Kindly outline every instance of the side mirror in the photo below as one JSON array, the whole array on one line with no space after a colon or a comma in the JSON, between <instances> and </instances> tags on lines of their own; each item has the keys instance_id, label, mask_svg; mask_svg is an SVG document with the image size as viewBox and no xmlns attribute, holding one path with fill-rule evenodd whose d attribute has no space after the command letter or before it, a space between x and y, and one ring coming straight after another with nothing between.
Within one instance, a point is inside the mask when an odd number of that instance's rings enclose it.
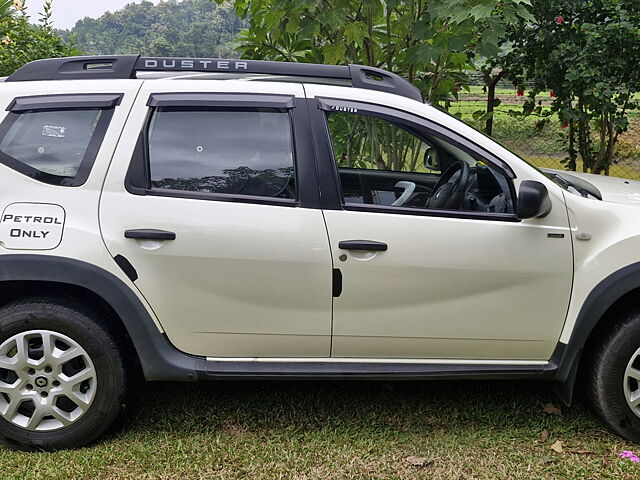
<instances>
[{"instance_id":1,"label":"side mirror","mask_svg":"<svg viewBox=\"0 0 640 480\"><path fill-rule=\"evenodd\" d=\"M436 172L441 172L440 164L438 156L438 153L436 149L432 147L428 147L425 152L423 160L423 165L427 171Z\"/></svg>"},{"instance_id":2,"label":"side mirror","mask_svg":"<svg viewBox=\"0 0 640 480\"><path fill-rule=\"evenodd\" d=\"M546 186L538 181L525 180L520 183L517 202L517 216L522 219L531 218L535 217L540 218L545 217L551 211L552 205Z\"/></svg>"}]
</instances>

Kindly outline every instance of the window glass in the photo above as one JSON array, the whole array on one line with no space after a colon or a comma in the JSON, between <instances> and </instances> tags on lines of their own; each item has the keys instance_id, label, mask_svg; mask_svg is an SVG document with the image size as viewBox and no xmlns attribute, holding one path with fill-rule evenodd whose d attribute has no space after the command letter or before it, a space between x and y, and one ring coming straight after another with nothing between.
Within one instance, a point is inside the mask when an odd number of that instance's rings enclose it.
<instances>
[{"instance_id":1,"label":"window glass","mask_svg":"<svg viewBox=\"0 0 640 480\"><path fill-rule=\"evenodd\" d=\"M11 123L0 143L0 149L4 162L12 165L16 162L30 168L29 174L35 178L48 183L71 184L65 180L73 179L77 176L97 127L103 113L102 109L83 109L79 110L59 110L33 111L22 113L10 113L6 121Z\"/></svg>"},{"instance_id":2,"label":"window glass","mask_svg":"<svg viewBox=\"0 0 640 480\"><path fill-rule=\"evenodd\" d=\"M513 204L507 179L499 172L452 144L439 137L431 136L425 131L371 116L331 112L328 116L328 124L335 160L337 164L345 204L354 203L400 207L448 209L494 213L514 213Z\"/></svg>"},{"instance_id":3,"label":"window glass","mask_svg":"<svg viewBox=\"0 0 640 480\"><path fill-rule=\"evenodd\" d=\"M156 109L151 122L149 137L149 156L152 188L197 192L245 195L295 199L294 159L290 119L287 112L274 109L256 109L249 111L179 108L166 108Z\"/></svg>"}]
</instances>

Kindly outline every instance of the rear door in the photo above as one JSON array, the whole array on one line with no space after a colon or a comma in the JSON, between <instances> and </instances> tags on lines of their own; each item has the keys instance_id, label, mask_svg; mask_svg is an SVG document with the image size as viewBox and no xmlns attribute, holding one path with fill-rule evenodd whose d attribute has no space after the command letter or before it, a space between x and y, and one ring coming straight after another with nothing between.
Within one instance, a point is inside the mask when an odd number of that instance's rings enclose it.
<instances>
[{"instance_id":1,"label":"rear door","mask_svg":"<svg viewBox=\"0 0 640 480\"><path fill-rule=\"evenodd\" d=\"M159 80L146 82L128 121L106 181L100 208L102 231L108 249L136 279L135 283L151 305L171 342L183 352L212 357L327 357L330 352L331 318L331 258L321 210L313 160L309 148L306 108L301 86L228 81Z\"/></svg>"}]
</instances>

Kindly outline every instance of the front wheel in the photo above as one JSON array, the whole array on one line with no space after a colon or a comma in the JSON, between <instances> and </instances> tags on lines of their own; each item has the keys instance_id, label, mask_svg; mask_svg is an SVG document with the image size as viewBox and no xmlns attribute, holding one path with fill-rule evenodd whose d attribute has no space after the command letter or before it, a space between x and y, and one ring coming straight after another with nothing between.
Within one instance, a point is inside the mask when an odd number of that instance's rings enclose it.
<instances>
[{"instance_id":1,"label":"front wheel","mask_svg":"<svg viewBox=\"0 0 640 480\"><path fill-rule=\"evenodd\" d=\"M623 437L636 443L640 443L640 311L623 313L619 321L605 337L594 353L593 358L589 366L589 383L588 390L592 405L603 419L609 428Z\"/></svg>"},{"instance_id":2,"label":"front wheel","mask_svg":"<svg viewBox=\"0 0 640 480\"><path fill-rule=\"evenodd\" d=\"M122 355L115 337L107 329L101 314L73 301L62 299L36 299L20 300L0 309L0 442L12 448L27 450L37 449L50 450L80 447L94 440L108 428L119 415L124 401L126 378Z\"/></svg>"}]
</instances>

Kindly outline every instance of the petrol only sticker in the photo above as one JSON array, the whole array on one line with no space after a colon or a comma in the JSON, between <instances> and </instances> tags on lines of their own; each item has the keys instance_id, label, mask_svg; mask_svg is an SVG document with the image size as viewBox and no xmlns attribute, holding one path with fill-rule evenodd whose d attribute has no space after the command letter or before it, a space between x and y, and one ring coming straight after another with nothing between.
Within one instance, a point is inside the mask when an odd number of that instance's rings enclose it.
<instances>
[{"instance_id":1,"label":"petrol only sticker","mask_svg":"<svg viewBox=\"0 0 640 480\"><path fill-rule=\"evenodd\" d=\"M65 220L65 211L61 206L53 204L33 203L13 203L6 207L0 218L0 246L12 250L50 250L55 248L61 243Z\"/></svg>"}]
</instances>

